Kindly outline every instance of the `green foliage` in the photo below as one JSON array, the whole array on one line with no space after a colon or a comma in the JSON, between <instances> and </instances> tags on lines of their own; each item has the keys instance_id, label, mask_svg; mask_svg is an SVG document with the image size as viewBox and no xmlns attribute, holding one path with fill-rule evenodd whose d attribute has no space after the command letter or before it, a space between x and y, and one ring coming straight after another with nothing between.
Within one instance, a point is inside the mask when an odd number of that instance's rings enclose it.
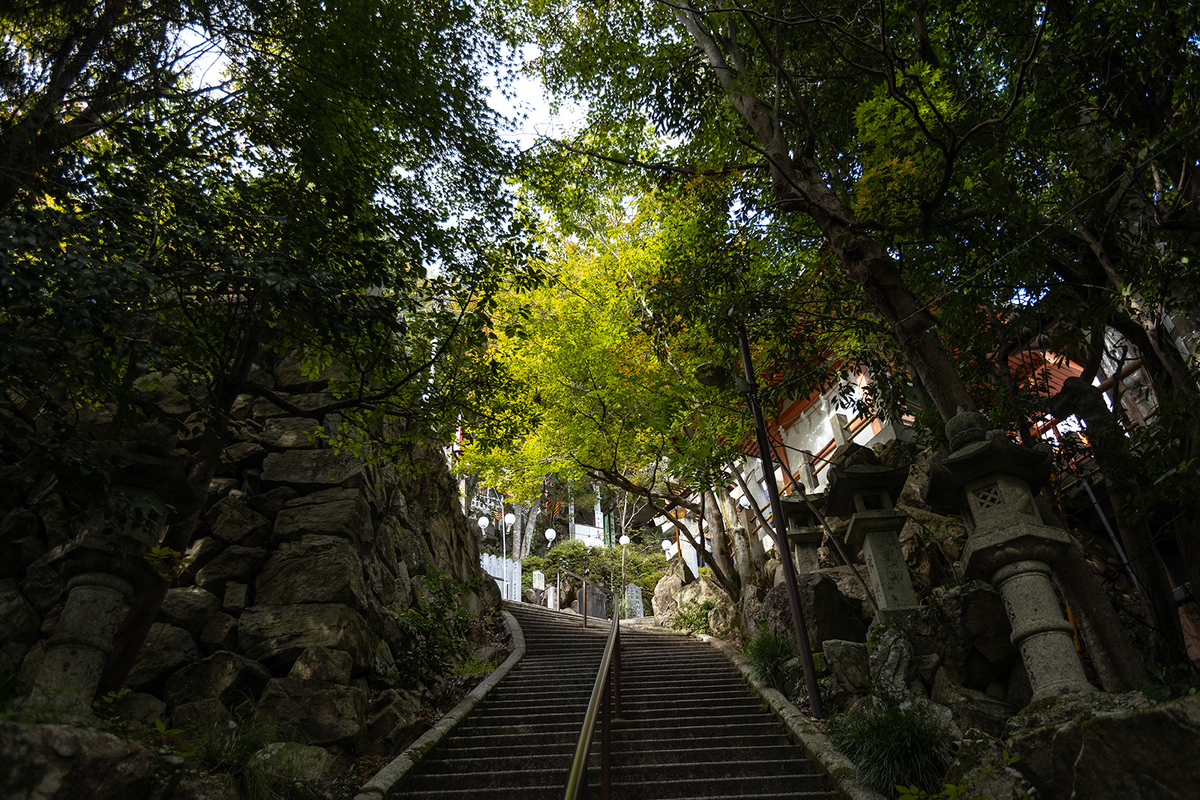
<instances>
[{"instance_id":1,"label":"green foliage","mask_svg":"<svg viewBox=\"0 0 1200 800\"><path fill-rule=\"evenodd\" d=\"M595 580L607 589L615 588L621 583L622 547L607 548L603 547L587 548L581 541L571 540L557 543L543 556L528 556L522 562L522 588L532 588L532 571L541 570L546 576L548 586L554 581L558 569L565 569ZM625 548L625 583L638 585L642 590L644 599L649 599L667 567L667 560L659 548L651 548L648 553L631 545Z\"/></svg>"},{"instance_id":2,"label":"green foliage","mask_svg":"<svg viewBox=\"0 0 1200 800\"><path fill-rule=\"evenodd\" d=\"M971 798L967 798L965 785L957 785L945 784L940 792L931 793L914 785L904 786L898 786L898 800L986 800L983 795L977 795Z\"/></svg>"},{"instance_id":3,"label":"green foliage","mask_svg":"<svg viewBox=\"0 0 1200 800\"><path fill-rule=\"evenodd\" d=\"M472 676L477 677L483 677L489 675L500 665L498 659L482 660L472 656L457 664L454 669L454 675L457 677Z\"/></svg>"},{"instance_id":4,"label":"green foliage","mask_svg":"<svg viewBox=\"0 0 1200 800\"><path fill-rule=\"evenodd\" d=\"M786 693L786 663L796 655L795 648L790 638L770 632L763 622L756 627L754 634L744 648L746 657L759 673L767 679L778 691Z\"/></svg>"},{"instance_id":5,"label":"green foliage","mask_svg":"<svg viewBox=\"0 0 1200 800\"><path fill-rule=\"evenodd\" d=\"M715 601L707 600L699 603L690 603L680 608L675 618L671 623L672 629L687 631L695 633L711 633L709 615L716 607Z\"/></svg>"},{"instance_id":6,"label":"green foliage","mask_svg":"<svg viewBox=\"0 0 1200 800\"><path fill-rule=\"evenodd\" d=\"M1186 696L1195 696L1200 690L1197 686L1200 681L1200 677L1195 668L1188 665L1179 665L1169 668L1165 671L1153 662L1146 664L1146 668L1155 682L1139 689L1146 697L1155 702L1164 702L1171 699Z\"/></svg>"},{"instance_id":7,"label":"green foliage","mask_svg":"<svg viewBox=\"0 0 1200 800\"><path fill-rule=\"evenodd\" d=\"M967 785L944 784L941 790L934 793L921 788L915 785L897 786L898 793L898 800L988 800L984 795L967 795ZM1011 755L1006 750L1001 753L1002 762L984 766L970 773L968 778L973 781L989 776L1005 766L1014 764L1019 761L1019 757Z\"/></svg>"},{"instance_id":8,"label":"green foliage","mask_svg":"<svg viewBox=\"0 0 1200 800\"><path fill-rule=\"evenodd\" d=\"M917 709L871 709L845 715L835 720L832 730L832 741L856 766L863 781L887 797L896 798L898 787L911 785L928 792L936 791L951 760L951 741L935 720L925 712Z\"/></svg>"},{"instance_id":9,"label":"green foliage","mask_svg":"<svg viewBox=\"0 0 1200 800\"><path fill-rule=\"evenodd\" d=\"M0 11L0 92L7 100L0 131L0 161L13 167L0 174L0 380L6 436L3 463L91 464L94 438L118 437L136 423L157 417L192 444L205 434L221 441L234 397L271 390L250 368L264 354L300 353L304 375L336 365L329 390L343 420L333 444L349 447L375 436L380 447L447 429L489 383L486 314L501 280L526 281L514 268L528 250L501 184L510 160L488 106L483 74L499 55L476 4L454 0L427 8L370 0L336 3L126 3L117 8L88 0L70 8L15 6ZM219 54L223 62L206 76L220 86L192 87L191 64Z\"/></svg>"},{"instance_id":10,"label":"green foliage","mask_svg":"<svg viewBox=\"0 0 1200 800\"><path fill-rule=\"evenodd\" d=\"M420 579L422 586L421 598L408 609L397 613L397 618L405 637L405 645L396 656L397 669L406 686L432 683L435 679L452 673L469 654L468 633L471 619L458 597L474 589L474 583L456 580L447 573L432 571Z\"/></svg>"}]
</instances>

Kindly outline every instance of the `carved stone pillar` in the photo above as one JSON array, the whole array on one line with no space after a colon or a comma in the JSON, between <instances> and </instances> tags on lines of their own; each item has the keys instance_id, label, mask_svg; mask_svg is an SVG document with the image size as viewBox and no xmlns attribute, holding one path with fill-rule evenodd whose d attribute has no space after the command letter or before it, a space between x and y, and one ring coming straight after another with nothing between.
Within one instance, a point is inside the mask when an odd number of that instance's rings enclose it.
<instances>
[{"instance_id":1,"label":"carved stone pillar","mask_svg":"<svg viewBox=\"0 0 1200 800\"><path fill-rule=\"evenodd\" d=\"M1025 448L1014 443L998 430L989 430L986 416L973 412L961 412L946 424L952 452L931 458L931 478L925 499L936 508L961 511L969 532L962 559L966 574L990 581L1002 595L1012 628L1011 641L1021 654L1036 699L1065 693L1093 691L1074 646L1071 626L1064 618L1051 582L1051 567L1066 551L1071 542L1067 532L1043 523L1034 502L1033 491L1047 481L1051 472L1050 448Z\"/></svg>"}]
</instances>

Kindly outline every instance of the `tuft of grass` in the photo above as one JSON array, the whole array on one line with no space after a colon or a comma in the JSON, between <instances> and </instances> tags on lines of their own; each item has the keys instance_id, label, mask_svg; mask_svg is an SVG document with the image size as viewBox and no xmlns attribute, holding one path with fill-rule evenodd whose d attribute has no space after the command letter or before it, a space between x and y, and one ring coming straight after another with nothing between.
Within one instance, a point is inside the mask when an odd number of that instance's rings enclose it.
<instances>
[{"instance_id":1,"label":"tuft of grass","mask_svg":"<svg viewBox=\"0 0 1200 800\"><path fill-rule=\"evenodd\" d=\"M941 780L951 761L951 745L948 737L937 722L926 711L915 709L871 709L863 712L848 714L835 721L832 731L833 742L856 766L862 780L886 797L896 798L899 787L915 786L926 792L935 793L941 788Z\"/></svg>"},{"instance_id":2,"label":"tuft of grass","mask_svg":"<svg viewBox=\"0 0 1200 800\"><path fill-rule=\"evenodd\" d=\"M262 762L252 757L268 744L280 741L290 741L295 739L278 726L261 721L252 710L244 719L219 722L193 731L190 740L193 753L201 768L208 772L230 774L238 785L241 797L247 800L270 800L290 793L280 791L291 787L281 786Z\"/></svg>"},{"instance_id":3,"label":"tuft of grass","mask_svg":"<svg viewBox=\"0 0 1200 800\"><path fill-rule=\"evenodd\" d=\"M769 631L765 624L760 624L752 637L745 647L745 655L753 667L780 692L786 693L786 663L796 655L794 646L788 637L775 634Z\"/></svg>"}]
</instances>

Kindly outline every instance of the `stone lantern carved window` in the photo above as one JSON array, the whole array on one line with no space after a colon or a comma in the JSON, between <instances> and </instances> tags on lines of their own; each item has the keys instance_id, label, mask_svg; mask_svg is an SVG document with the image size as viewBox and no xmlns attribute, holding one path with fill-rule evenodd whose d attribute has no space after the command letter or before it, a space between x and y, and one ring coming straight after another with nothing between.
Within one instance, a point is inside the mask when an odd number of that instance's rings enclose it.
<instances>
[{"instance_id":1,"label":"stone lantern carved window","mask_svg":"<svg viewBox=\"0 0 1200 800\"><path fill-rule=\"evenodd\" d=\"M980 489L975 492L975 500L981 509L988 509L1000 505L1003 501L998 484L991 484Z\"/></svg>"},{"instance_id":2,"label":"stone lantern carved window","mask_svg":"<svg viewBox=\"0 0 1200 800\"><path fill-rule=\"evenodd\" d=\"M862 493L856 493L855 498L857 510L862 512L871 511L892 511L892 506L890 500L886 493L880 493L864 492Z\"/></svg>"}]
</instances>

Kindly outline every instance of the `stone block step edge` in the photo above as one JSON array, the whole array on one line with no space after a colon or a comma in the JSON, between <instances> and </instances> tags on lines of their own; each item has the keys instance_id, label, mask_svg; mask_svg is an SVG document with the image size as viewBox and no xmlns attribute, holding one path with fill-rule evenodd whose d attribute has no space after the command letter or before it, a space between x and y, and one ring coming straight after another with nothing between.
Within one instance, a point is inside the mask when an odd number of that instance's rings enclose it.
<instances>
[{"instance_id":1,"label":"stone block step edge","mask_svg":"<svg viewBox=\"0 0 1200 800\"><path fill-rule=\"evenodd\" d=\"M507 659L433 726L363 785L353 800L381 800L392 795L395 785L463 719L480 703L483 699L524 657L526 650L525 638L520 625L508 610L502 610L502 616L514 649Z\"/></svg>"},{"instance_id":2,"label":"stone block step edge","mask_svg":"<svg viewBox=\"0 0 1200 800\"><path fill-rule=\"evenodd\" d=\"M751 687L760 695L771 711L784 725L789 732L828 777L836 793L849 800L887 800L883 796L860 781L854 764L834 746L831 740L821 731L780 692L766 684L744 655L724 641L704 634L698 634L697 638L722 652L741 672Z\"/></svg>"}]
</instances>

